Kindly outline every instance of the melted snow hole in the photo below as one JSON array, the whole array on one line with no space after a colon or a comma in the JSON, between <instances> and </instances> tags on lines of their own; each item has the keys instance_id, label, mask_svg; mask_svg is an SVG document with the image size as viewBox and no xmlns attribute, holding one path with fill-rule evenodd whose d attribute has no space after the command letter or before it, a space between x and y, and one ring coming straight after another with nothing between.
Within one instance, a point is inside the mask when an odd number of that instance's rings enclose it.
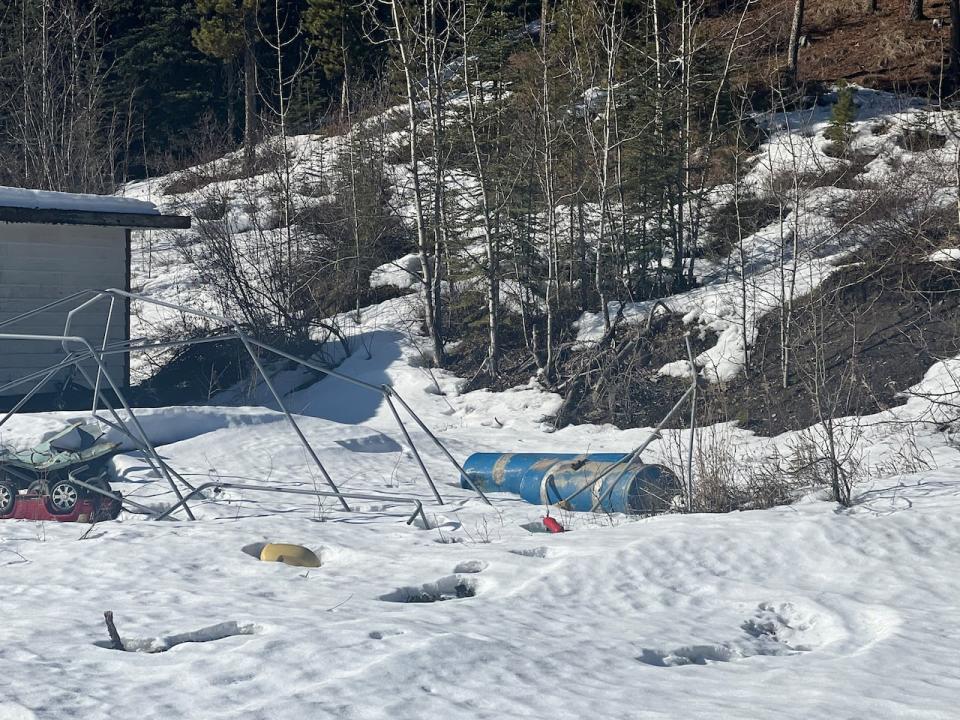
<instances>
[{"instance_id":1,"label":"melted snow hole","mask_svg":"<svg viewBox=\"0 0 960 720\"><path fill-rule=\"evenodd\" d=\"M726 662L754 656L789 656L812 650L812 646L807 641L815 623L815 617L806 617L798 613L789 602L778 606L768 603L761 603L753 615L740 625L742 636L734 640L715 644L692 645L666 650L644 648L636 659L645 664L662 667L689 665L705 665L712 662Z\"/></svg>"},{"instance_id":2,"label":"melted snow hole","mask_svg":"<svg viewBox=\"0 0 960 720\"><path fill-rule=\"evenodd\" d=\"M408 586L399 588L379 597L382 601L405 603L431 603L441 601L474 597L477 591L478 582L473 578L455 574L440 579L435 582L428 583L418 586Z\"/></svg>"},{"instance_id":3,"label":"melted snow hole","mask_svg":"<svg viewBox=\"0 0 960 720\"><path fill-rule=\"evenodd\" d=\"M124 650L128 652L146 653L151 654L165 652L179 645L189 643L204 643L241 635L252 635L260 632L261 627L253 623L239 623L235 621L228 621L189 632L146 639L122 638ZM95 646L113 649L110 641L96 641Z\"/></svg>"}]
</instances>

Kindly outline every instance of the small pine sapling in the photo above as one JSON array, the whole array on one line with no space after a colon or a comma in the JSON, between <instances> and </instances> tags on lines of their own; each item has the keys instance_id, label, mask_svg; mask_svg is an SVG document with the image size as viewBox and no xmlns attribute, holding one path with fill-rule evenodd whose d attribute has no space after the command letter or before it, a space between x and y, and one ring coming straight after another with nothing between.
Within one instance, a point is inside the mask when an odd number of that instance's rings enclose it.
<instances>
[{"instance_id":1,"label":"small pine sapling","mask_svg":"<svg viewBox=\"0 0 960 720\"><path fill-rule=\"evenodd\" d=\"M838 97L831 114L830 126L825 133L825 137L833 143L834 149L833 155L839 155L846 154L850 142L852 138L852 124L857 115L857 107L854 101L855 90L843 82L838 88Z\"/></svg>"}]
</instances>

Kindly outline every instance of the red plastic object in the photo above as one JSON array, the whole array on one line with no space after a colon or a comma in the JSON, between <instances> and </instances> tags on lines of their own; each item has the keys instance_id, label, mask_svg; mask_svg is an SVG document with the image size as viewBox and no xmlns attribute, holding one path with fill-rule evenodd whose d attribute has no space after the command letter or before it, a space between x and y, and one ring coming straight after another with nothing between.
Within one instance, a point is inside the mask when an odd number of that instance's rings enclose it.
<instances>
[{"instance_id":1,"label":"red plastic object","mask_svg":"<svg viewBox=\"0 0 960 720\"><path fill-rule=\"evenodd\" d=\"M120 503L107 498L80 498L71 513L61 514L50 513L46 499L42 496L30 494L31 495L19 495L11 513L7 515L0 516L0 520L7 519L20 519L63 522L96 522L116 519L120 511Z\"/></svg>"},{"instance_id":2,"label":"red plastic object","mask_svg":"<svg viewBox=\"0 0 960 720\"><path fill-rule=\"evenodd\" d=\"M549 516L547 516L542 519L543 524L549 532L554 533L561 533L565 532L564 527L555 519Z\"/></svg>"}]
</instances>

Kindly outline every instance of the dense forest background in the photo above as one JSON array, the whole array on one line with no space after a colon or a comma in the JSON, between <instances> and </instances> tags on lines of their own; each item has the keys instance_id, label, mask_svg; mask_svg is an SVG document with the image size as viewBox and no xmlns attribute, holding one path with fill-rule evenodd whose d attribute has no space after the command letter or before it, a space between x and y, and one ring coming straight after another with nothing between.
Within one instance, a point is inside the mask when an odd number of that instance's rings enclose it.
<instances>
[{"instance_id":1,"label":"dense forest background","mask_svg":"<svg viewBox=\"0 0 960 720\"><path fill-rule=\"evenodd\" d=\"M320 0L6 0L0 14L0 183L68 190L108 190L125 181L179 168L211 152L210 137L237 142L275 131L278 102L283 94L286 132L310 132L342 118L349 89L380 84L378 99L384 103L401 95L390 1L350 2ZM809 0L626 0L616 4L623 42L635 51L619 53L618 72L642 73L637 56L651 51L651 35L660 33L664 51L682 40L684 22L699 61L711 48L722 55L738 28L732 73L749 87L754 102L783 80L770 74L793 65L794 79L808 83L846 79L870 86L937 94L943 90L944 57L950 53L949 3L945 0ZM423 24L445 25L458 5L485 22L481 34L494 41L477 48L489 73L517 63L536 45L540 15L586 19L608 11L604 3L570 1L542 4L531 0L492 0L488 2L440 3L427 12L423 3L408 3ZM569 37L590 53L590 28L573 28ZM461 48L445 41L444 51L453 57ZM676 70L680 58L661 58ZM371 96L354 89L352 97Z\"/></svg>"},{"instance_id":2,"label":"dense forest background","mask_svg":"<svg viewBox=\"0 0 960 720\"><path fill-rule=\"evenodd\" d=\"M283 83L287 132L315 131L330 119L344 99L344 83L369 84L389 76L387 31L370 17L389 22L389 8L329 0L155 0L9 0L0 11L0 182L66 190L106 190L126 180L168 171L196 160L211 136L241 142L248 124L257 135L273 132ZM541 11L537 2L492 2L489 10L502 14L508 26L518 32ZM282 80L277 80L278 53Z\"/></svg>"},{"instance_id":3,"label":"dense forest background","mask_svg":"<svg viewBox=\"0 0 960 720\"><path fill-rule=\"evenodd\" d=\"M423 340L424 364L451 368L472 387L510 388L533 378L565 398L556 423L590 421L643 426L659 421L684 383L659 372L680 355L691 320L664 303L715 282L734 283L736 318L724 326L739 354L735 373L700 367L716 381L701 406L705 422L723 418L768 431L885 406L937 357L957 353L960 278L951 267L929 274L923 258L956 242L957 207L944 206L940 192L960 175L960 160L937 152L960 132L950 113L960 70L960 0L467 0L154 0L13 0L0 10L0 184L70 191L113 192L130 180L163 177L150 192L165 208L195 217L192 231L144 244L148 277L156 248L170 248L168 262L187 269L224 315L288 345L341 341L347 353L355 350L337 319L402 294L417 297L413 332ZM867 260L852 274L809 293L800 274L843 246L856 246ZM857 86L888 90L886 113L922 100L936 113L853 128L863 104L882 102ZM196 387L209 396L231 381L213 359L180 358L180 368L198 368ZM894 162L883 176L865 170L881 156L880 142L926 159ZM887 327L888 314L918 307L909 338ZM830 121L828 130L790 132L796 112ZM599 336L587 347L578 340L585 317L595 317ZM697 354L718 341L704 325L691 338ZM859 358L879 348L877 362L847 363L852 347ZM644 302L654 303L641 322L624 316ZM784 132L793 146L779 154L771 138ZM853 318L836 332L838 317Z\"/></svg>"}]
</instances>

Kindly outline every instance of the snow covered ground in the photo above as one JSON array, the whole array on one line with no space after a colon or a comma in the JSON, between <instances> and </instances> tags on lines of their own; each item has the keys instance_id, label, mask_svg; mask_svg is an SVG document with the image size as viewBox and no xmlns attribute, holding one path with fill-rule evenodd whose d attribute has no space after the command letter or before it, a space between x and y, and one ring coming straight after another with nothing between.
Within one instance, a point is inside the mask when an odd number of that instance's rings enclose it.
<instances>
[{"instance_id":1,"label":"snow covered ground","mask_svg":"<svg viewBox=\"0 0 960 720\"><path fill-rule=\"evenodd\" d=\"M850 510L839 508L816 489L792 506L722 515L668 515L647 519L553 512L571 532L557 535L531 531L545 511L511 496L491 494L492 508L459 486L457 473L421 430L410 429L446 503L437 505L381 396L331 378L310 385L295 371L276 378L305 433L341 490L384 496L354 503L350 514L329 501L235 489L191 503L199 520L154 522L133 513L95 527L21 521L0 522L0 615L0 720L28 718L667 718L957 718L960 598L960 446L941 424L950 418L936 401L956 400L960 361L950 359L933 367L905 406L854 422L865 474ZM628 451L649 432L583 424L552 431L560 398L531 385L500 393L462 391L464 380L424 366L414 296L404 296L338 319L356 348L338 369L372 384L392 384L461 462L475 451ZM241 398L224 393L216 406L138 410L137 415L167 461L194 485L208 480L325 490L324 482L262 386L245 399L265 407L236 407ZM669 300L672 309L719 332L721 342L700 361L719 380L735 372L743 341L738 290L723 267L704 265L699 289ZM157 297L204 306L210 301L163 237L144 235L134 262L135 286ZM807 198L798 293L817 286L835 256L855 247L836 244L825 208L838 192L824 188ZM881 153L866 171L883 173L895 132L914 110L884 106L890 97L868 95L855 140ZM748 322L775 307L768 290L777 282L779 229L766 228L746 242L753 287ZM129 445L113 464L114 487L147 506L170 506L174 494ZM784 451L798 435L763 438L725 425L708 429L747 466ZM81 413L20 415L0 429L0 444L27 448ZM301 542L321 556L322 568L307 569L260 562L252 556L262 542ZM776 118L812 138L812 153L788 156L821 159L823 109L804 118ZM673 464L687 434L671 430L643 458ZM110 649L102 616L112 610L129 653ZM410 505L387 498L399 495L421 499L429 521L406 525ZM134 332L148 336L166 320L158 310L145 308ZM401 258L375 281L409 282L409 258ZM149 183L129 189L131 197L164 203ZM779 163L789 137L777 135L764 156ZM597 317L584 316L579 329L585 342L597 331ZM627 318L643 319L649 307L628 307ZM313 141L304 137L295 146L304 153Z\"/></svg>"},{"instance_id":2,"label":"snow covered ground","mask_svg":"<svg viewBox=\"0 0 960 720\"><path fill-rule=\"evenodd\" d=\"M878 479L860 487L856 506L845 512L815 493L794 506L724 515L670 515L648 519L560 514L569 534L531 533L522 526L542 518L543 509L495 494L491 508L457 485L457 474L419 431L414 433L447 504L436 505L381 400L328 379L295 396L299 420L335 481L345 490L417 497L427 503L429 526L404 524L408 506L390 501L358 503L350 514L331 503L237 491L193 504L199 521L154 522L126 513L117 521L89 527L18 521L0 525L0 606L6 625L0 656L4 684L0 718L230 718L795 717L954 718L960 671L952 659L960 649L957 556L960 546L960 453L932 422L916 424L916 437L937 470ZM349 357L340 369L365 380L392 383L460 459L480 450L625 450L639 443L646 431L582 425L551 433L543 421L556 399L532 387L501 393L458 393L459 379L419 367L416 340L403 330L403 298L383 304L362 326L370 353ZM163 456L192 482L214 479L312 488L323 484L279 413L265 409L204 407L139 411ZM147 505L168 505L172 493L133 452L115 459L116 487ZM865 421L868 464L881 465L903 427L886 421L923 417L930 407L919 397L903 408ZM310 570L260 562L248 554L267 541L303 543L321 556L323 567ZM57 427L67 415L18 416L4 430L3 442L25 446ZM110 649L101 615L111 609L127 646L164 652L121 652ZM759 455L788 441L733 431L732 439ZM919 390L938 391L954 367L934 368ZM668 434L647 457L663 460L673 437ZM403 602L411 597L448 596L431 604Z\"/></svg>"}]
</instances>

